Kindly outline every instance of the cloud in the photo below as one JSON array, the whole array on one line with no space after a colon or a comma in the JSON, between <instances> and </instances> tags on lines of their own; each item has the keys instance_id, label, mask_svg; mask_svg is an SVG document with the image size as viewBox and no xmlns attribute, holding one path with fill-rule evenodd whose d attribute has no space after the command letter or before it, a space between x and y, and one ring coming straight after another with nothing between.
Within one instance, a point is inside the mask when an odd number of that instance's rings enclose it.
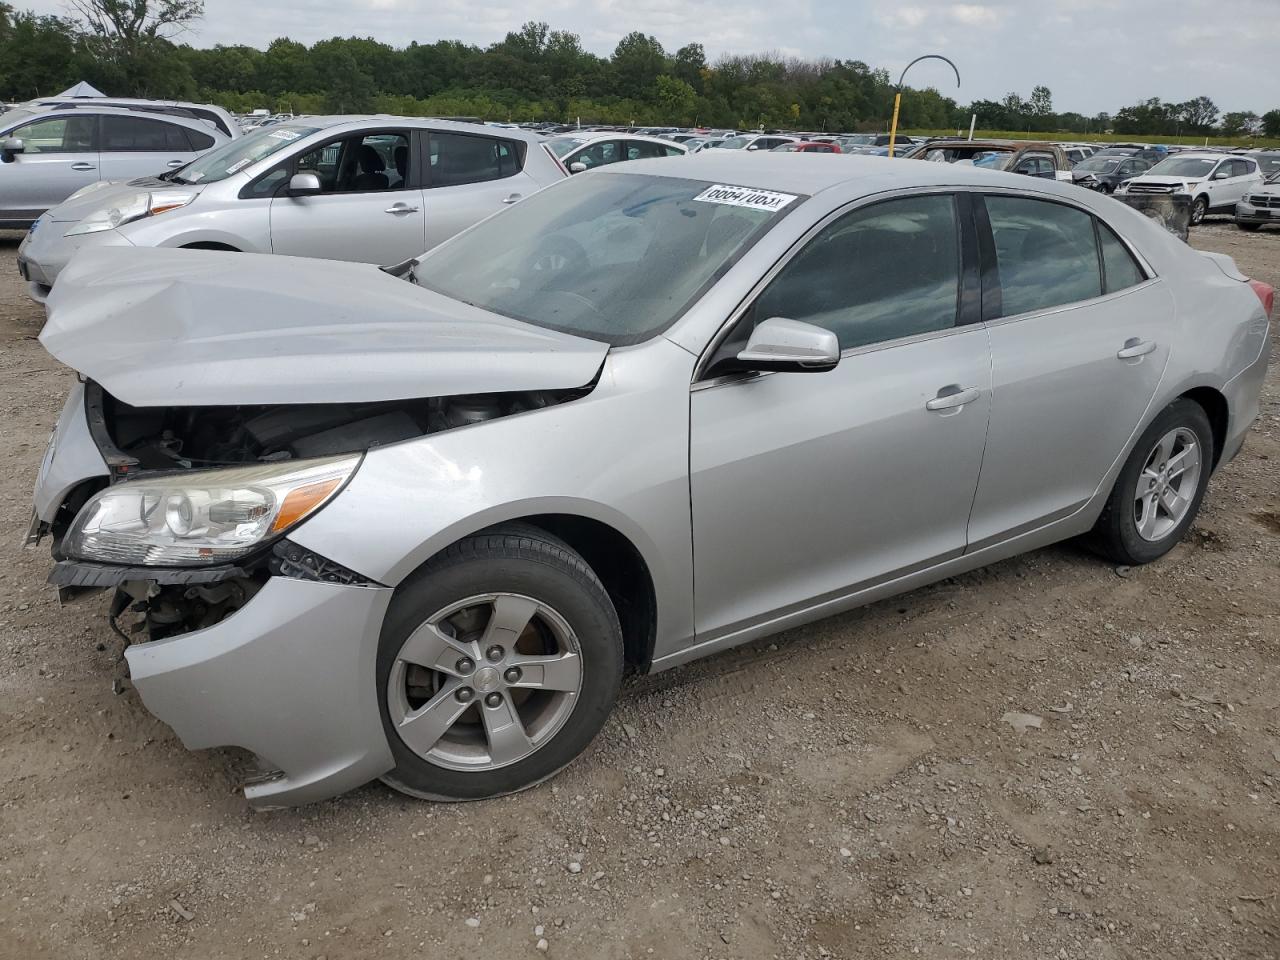
<instances>
[{"instance_id":1,"label":"cloud","mask_svg":"<svg viewBox=\"0 0 1280 960\"><path fill-rule=\"evenodd\" d=\"M946 14L950 19L958 23L969 25L993 25L999 22L1001 18L999 13L992 7L983 5L965 4L955 4L947 9Z\"/></svg>"}]
</instances>

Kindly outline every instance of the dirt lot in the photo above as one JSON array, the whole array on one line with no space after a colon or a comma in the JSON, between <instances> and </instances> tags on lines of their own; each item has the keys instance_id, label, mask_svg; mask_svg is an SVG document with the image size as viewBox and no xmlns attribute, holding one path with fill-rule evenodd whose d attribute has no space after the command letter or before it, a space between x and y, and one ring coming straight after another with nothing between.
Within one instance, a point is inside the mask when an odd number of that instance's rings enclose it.
<instances>
[{"instance_id":1,"label":"dirt lot","mask_svg":"<svg viewBox=\"0 0 1280 960\"><path fill-rule=\"evenodd\" d=\"M189 754L128 689L114 696L121 646L106 626L104 597L61 610L46 584L47 552L20 548L37 463L70 379L34 342L43 313L23 297L12 262L17 235L0 234L0 477L0 714L0 958L517 957L661 958L976 957L989 958L1280 957L1280 373L1273 363L1261 420L1243 454L1216 478L1191 538L1154 567L1118 571L1069 545L1038 552L659 677L634 680L595 748L551 784L508 799L459 806L413 803L376 784L317 807L255 815L236 789L241 759L229 750ZM1195 244L1234 255L1245 272L1280 286L1280 233L1246 236L1224 222L1196 230ZM1039 715L1044 727L1019 732L1001 718L1008 710Z\"/></svg>"}]
</instances>

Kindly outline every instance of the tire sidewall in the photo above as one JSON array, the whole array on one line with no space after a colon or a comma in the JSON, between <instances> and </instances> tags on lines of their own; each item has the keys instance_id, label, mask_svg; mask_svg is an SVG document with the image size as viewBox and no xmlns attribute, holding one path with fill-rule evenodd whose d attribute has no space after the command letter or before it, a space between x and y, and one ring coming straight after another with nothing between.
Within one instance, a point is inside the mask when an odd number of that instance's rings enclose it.
<instances>
[{"instance_id":1,"label":"tire sidewall","mask_svg":"<svg viewBox=\"0 0 1280 960\"><path fill-rule=\"evenodd\" d=\"M376 672L381 718L397 768L383 778L395 788L418 797L439 800L466 800L496 796L524 789L550 777L584 751L607 720L617 696L623 668L621 634L616 615L599 583L592 592L567 571L544 561L512 556L480 556L459 560L438 569L429 568L402 585L390 605L380 636ZM572 712L552 739L527 758L496 770L468 772L438 766L415 754L402 740L389 719L387 685L396 656L405 639L428 618L450 604L467 597L499 591L529 596L548 605L566 619L578 640L582 662L582 685Z\"/></svg>"},{"instance_id":2,"label":"tire sidewall","mask_svg":"<svg viewBox=\"0 0 1280 960\"><path fill-rule=\"evenodd\" d=\"M1141 435L1117 480L1115 500L1111 508L1115 511L1115 533L1122 549L1133 563L1148 563L1164 555L1180 542L1197 517L1213 467L1213 434L1207 415L1199 404L1189 400L1179 400L1162 411ZM1192 431L1200 444L1201 471L1191 506L1179 524L1159 541L1147 541L1138 532L1133 510L1140 474L1157 441L1168 432L1181 426Z\"/></svg>"},{"instance_id":3,"label":"tire sidewall","mask_svg":"<svg viewBox=\"0 0 1280 960\"><path fill-rule=\"evenodd\" d=\"M1198 197L1193 203L1191 214L1191 220L1192 224L1197 225L1201 224L1207 216L1209 212L1209 208L1207 198L1203 197Z\"/></svg>"}]
</instances>

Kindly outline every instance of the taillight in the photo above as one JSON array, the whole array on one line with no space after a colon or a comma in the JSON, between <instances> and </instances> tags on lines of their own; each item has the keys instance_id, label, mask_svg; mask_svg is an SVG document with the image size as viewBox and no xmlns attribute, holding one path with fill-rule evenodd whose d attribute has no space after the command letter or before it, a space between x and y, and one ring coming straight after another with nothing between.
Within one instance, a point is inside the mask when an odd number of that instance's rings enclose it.
<instances>
[{"instance_id":1,"label":"taillight","mask_svg":"<svg viewBox=\"0 0 1280 960\"><path fill-rule=\"evenodd\" d=\"M1275 288L1270 285L1258 280L1250 279L1248 282L1260 300L1269 319L1272 315L1275 298Z\"/></svg>"}]
</instances>

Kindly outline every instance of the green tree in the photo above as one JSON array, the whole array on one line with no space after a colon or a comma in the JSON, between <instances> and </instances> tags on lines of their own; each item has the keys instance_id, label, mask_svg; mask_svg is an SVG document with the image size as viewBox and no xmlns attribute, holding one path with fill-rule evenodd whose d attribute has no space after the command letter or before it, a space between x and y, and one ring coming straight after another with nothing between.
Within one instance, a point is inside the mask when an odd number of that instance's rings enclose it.
<instances>
[{"instance_id":1,"label":"green tree","mask_svg":"<svg viewBox=\"0 0 1280 960\"><path fill-rule=\"evenodd\" d=\"M619 96L637 99L641 99L654 93L658 76L664 71L666 64L665 51L657 39L634 30L625 36L618 44L613 54L612 63L615 76L615 89Z\"/></svg>"},{"instance_id":2,"label":"green tree","mask_svg":"<svg viewBox=\"0 0 1280 960\"><path fill-rule=\"evenodd\" d=\"M1251 134L1256 132L1260 126L1261 120L1257 114L1251 111L1237 111L1224 114L1221 123L1221 131L1224 136L1235 137L1245 133Z\"/></svg>"},{"instance_id":3,"label":"green tree","mask_svg":"<svg viewBox=\"0 0 1280 960\"><path fill-rule=\"evenodd\" d=\"M696 108L697 94L694 88L687 82L677 77L666 75L659 75L656 80L656 94L653 98L666 122L670 124L688 124L693 122Z\"/></svg>"},{"instance_id":4,"label":"green tree","mask_svg":"<svg viewBox=\"0 0 1280 960\"><path fill-rule=\"evenodd\" d=\"M699 94L703 93L705 76L707 65L704 48L702 44L694 42L686 45L677 50L672 63L674 76L683 81Z\"/></svg>"},{"instance_id":5,"label":"green tree","mask_svg":"<svg viewBox=\"0 0 1280 960\"><path fill-rule=\"evenodd\" d=\"M1262 129L1263 135L1269 138L1280 138L1280 109L1275 109L1263 114L1261 118Z\"/></svg>"}]
</instances>

